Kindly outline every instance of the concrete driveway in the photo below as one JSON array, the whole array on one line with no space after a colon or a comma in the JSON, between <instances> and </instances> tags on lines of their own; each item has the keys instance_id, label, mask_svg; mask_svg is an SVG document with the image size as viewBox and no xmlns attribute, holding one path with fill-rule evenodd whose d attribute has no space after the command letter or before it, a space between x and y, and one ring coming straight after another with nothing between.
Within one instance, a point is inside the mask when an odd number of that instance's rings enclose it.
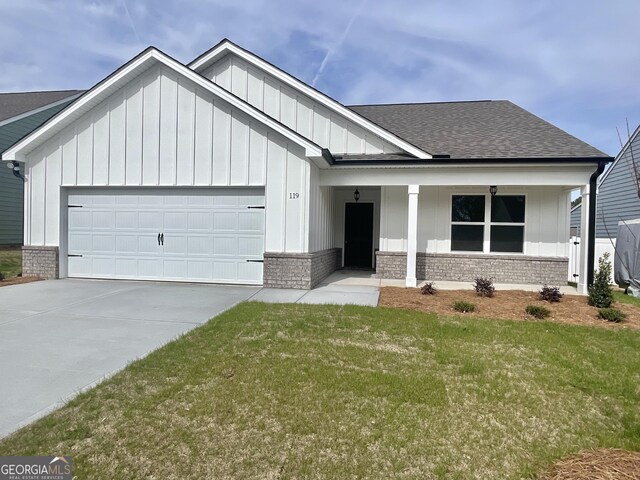
<instances>
[{"instance_id":1,"label":"concrete driveway","mask_svg":"<svg viewBox=\"0 0 640 480\"><path fill-rule=\"evenodd\" d=\"M166 343L236 304L253 296L261 288L257 287L67 279L0 287L0 438L57 408L76 393L91 386Z\"/></svg>"}]
</instances>

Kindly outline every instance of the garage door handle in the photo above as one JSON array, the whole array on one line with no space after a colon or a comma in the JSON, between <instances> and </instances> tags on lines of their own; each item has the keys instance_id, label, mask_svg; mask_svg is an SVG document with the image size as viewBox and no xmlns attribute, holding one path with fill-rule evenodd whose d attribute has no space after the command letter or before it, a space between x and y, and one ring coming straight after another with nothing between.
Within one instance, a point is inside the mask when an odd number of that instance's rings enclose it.
<instances>
[{"instance_id":1,"label":"garage door handle","mask_svg":"<svg viewBox=\"0 0 640 480\"><path fill-rule=\"evenodd\" d=\"M246 208L251 209L265 209L265 206L249 206Z\"/></svg>"},{"instance_id":2,"label":"garage door handle","mask_svg":"<svg viewBox=\"0 0 640 480\"><path fill-rule=\"evenodd\" d=\"M69 254L66 256L71 257L83 257L83 255L79 254Z\"/></svg>"},{"instance_id":3,"label":"garage door handle","mask_svg":"<svg viewBox=\"0 0 640 480\"><path fill-rule=\"evenodd\" d=\"M247 259L246 262L255 263L264 263L264 260L257 260Z\"/></svg>"},{"instance_id":4,"label":"garage door handle","mask_svg":"<svg viewBox=\"0 0 640 480\"><path fill-rule=\"evenodd\" d=\"M159 247L164 245L164 234L159 233L157 238Z\"/></svg>"}]
</instances>

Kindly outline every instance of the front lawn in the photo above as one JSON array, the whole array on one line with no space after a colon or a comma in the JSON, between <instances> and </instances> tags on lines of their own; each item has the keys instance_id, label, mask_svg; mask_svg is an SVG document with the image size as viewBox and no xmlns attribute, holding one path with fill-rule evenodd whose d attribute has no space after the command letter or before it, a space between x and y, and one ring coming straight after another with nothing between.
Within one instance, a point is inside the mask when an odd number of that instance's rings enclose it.
<instances>
[{"instance_id":1,"label":"front lawn","mask_svg":"<svg viewBox=\"0 0 640 480\"><path fill-rule=\"evenodd\" d=\"M21 249L18 247L0 247L0 272L8 278L17 276L21 271Z\"/></svg>"},{"instance_id":2,"label":"front lawn","mask_svg":"<svg viewBox=\"0 0 640 480\"><path fill-rule=\"evenodd\" d=\"M591 447L616 447L640 451L640 331L599 329L546 322L496 321L454 318L386 308L290 305L244 303L136 363L119 374L73 400L69 405L0 442L0 455L71 454L74 458L74 474L81 478L103 479L120 478L430 478L489 479L530 478L546 470L557 458Z\"/></svg>"}]
</instances>

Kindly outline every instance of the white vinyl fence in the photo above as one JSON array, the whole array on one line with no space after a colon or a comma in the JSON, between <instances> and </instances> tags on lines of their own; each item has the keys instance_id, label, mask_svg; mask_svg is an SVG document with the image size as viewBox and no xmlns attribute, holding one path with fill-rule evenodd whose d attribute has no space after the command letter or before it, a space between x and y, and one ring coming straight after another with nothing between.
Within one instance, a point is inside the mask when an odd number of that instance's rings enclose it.
<instances>
[{"instance_id":1,"label":"white vinyl fence","mask_svg":"<svg viewBox=\"0 0 640 480\"><path fill-rule=\"evenodd\" d=\"M579 261L581 248L580 241L581 241L580 237L572 236L569 240L569 262L568 281L573 282L578 282L579 278ZM597 271L598 265L598 261L602 255L607 251L610 255L610 260L613 266L614 263L615 251L615 239L611 240L607 238L596 238L595 243L595 258L594 265ZM613 268L610 282L614 284L613 272Z\"/></svg>"}]
</instances>

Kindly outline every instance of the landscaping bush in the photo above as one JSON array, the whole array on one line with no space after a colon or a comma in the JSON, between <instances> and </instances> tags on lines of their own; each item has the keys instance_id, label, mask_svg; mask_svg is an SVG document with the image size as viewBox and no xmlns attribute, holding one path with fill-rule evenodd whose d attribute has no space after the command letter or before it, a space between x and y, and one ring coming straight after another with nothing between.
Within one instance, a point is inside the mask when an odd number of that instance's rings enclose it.
<instances>
[{"instance_id":1,"label":"landscaping bush","mask_svg":"<svg viewBox=\"0 0 640 480\"><path fill-rule=\"evenodd\" d=\"M467 313L474 312L475 310L475 304L469 302L463 301L456 301L453 305L454 310L463 313Z\"/></svg>"},{"instance_id":2,"label":"landscaping bush","mask_svg":"<svg viewBox=\"0 0 640 480\"><path fill-rule=\"evenodd\" d=\"M475 281L473 285L477 295L484 297L493 297L495 292L495 288L491 279L479 277L474 280Z\"/></svg>"},{"instance_id":3,"label":"landscaping bush","mask_svg":"<svg viewBox=\"0 0 640 480\"><path fill-rule=\"evenodd\" d=\"M6 278L4 273L2 272L0 272L0 281L4 281L5 279Z\"/></svg>"},{"instance_id":4,"label":"landscaping bush","mask_svg":"<svg viewBox=\"0 0 640 480\"><path fill-rule=\"evenodd\" d=\"M549 309L543 306L533 305L528 305L525 309L526 313L531 316L538 319L545 319L549 317L551 313Z\"/></svg>"},{"instance_id":5,"label":"landscaping bush","mask_svg":"<svg viewBox=\"0 0 640 480\"><path fill-rule=\"evenodd\" d=\"M611 274L611 263L609 260L609 253L605 252L599 260L599 267L595 274L593 285L589 289L589 293L588 304L600 308L606 308L610 307L613 301L613 289L609 283Z\"/></svg>"},{"instance_id":6,"label":"landscaping bush","mask_svg":"<svg viewBox=\"0 0 640 480\"><path fill-rule=\"evenodd\" d=\"M626 319L627 315L623 312L618 309L614 308L600 308L598 311L598 316L603 319L610 322L621 323Z\"/></svg>"},{"instance_id":7,"label":"landscaping bush","mask_svg":"<svg viewBox=\"0 0 640 480\"><path fill-rule=\"evenodd\" d=\"M539 292L539 296L540 300L546 301L550 303L559 302L563 295L562 294L559 287L549 286L545 284Z\"/></svg>"},{"instance_id":8,"label":"landscaping bush","mask_svg":"<svg viewBox=\"0 0 640 480\"><path fill-rule=\"evenodd\" d=\"M432 295L436 294L437 291L435 287L435 283L433 282L427 282L421 289L421 294L426 295Z\"/></svg>"}]
</instances>

